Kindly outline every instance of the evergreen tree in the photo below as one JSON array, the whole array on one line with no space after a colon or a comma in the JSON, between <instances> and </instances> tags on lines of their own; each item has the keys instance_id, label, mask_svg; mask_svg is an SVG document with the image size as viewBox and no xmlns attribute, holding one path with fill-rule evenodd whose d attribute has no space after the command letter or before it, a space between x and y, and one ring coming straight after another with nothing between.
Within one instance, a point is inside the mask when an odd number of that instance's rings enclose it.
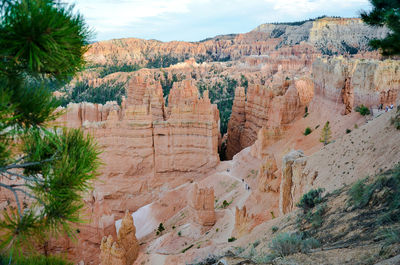
<instances>
[{"instance_id":1,"label":"evergreen tree","mask_svg":"<svg viewBox=\"0 0 400 265\"><path fill-rule=\"evenodd\" d=\"M0 217L0 249L15 254L34 246L43 245L45 252L49 237L60 235L74 236L73 224L80 221L79 211L83 206L82 194L88 190L99 165L98 148L91 137L84 135L82 131L75 129L58 128L51 125L58 115L55 111L60 102L52 96L51 90L47 85L49 80L65 82L84 66L83 56L86 50L90 33L81 16L73 13L72 7L52 0L0 0L0 156L0 192L10 197L9 204Z\"/></svg>"},{"instance_id":2,"label":"evergreen tree","mask_svg":"<svg viewBox=\"0 0 400 265\"><path fill-rule=\"evenodd\" d=\"M329 144L330 143L331 135L331 131L329 123L329 121L327 121L321 132L321 136L320 141L321 142L325 145Z\"/></svg>"},{"instance_id":3,"label":"evergreen tree","mask_svg":"<svg viewBox=\"0 0 400 265\"><path fill-rule=\"evenodd\" d=\"M391 32L390 32L386 38L382 39L375 39L370 42L371 47L377 49L381 49L382 54L386 56L391 55L396 55L400 54L400 1L396 0L369 0L374 8L369 12L364 11L360 14L364 22L372 26L382 27L383 26L387 26Z\"/></svg>"}]
</instances>

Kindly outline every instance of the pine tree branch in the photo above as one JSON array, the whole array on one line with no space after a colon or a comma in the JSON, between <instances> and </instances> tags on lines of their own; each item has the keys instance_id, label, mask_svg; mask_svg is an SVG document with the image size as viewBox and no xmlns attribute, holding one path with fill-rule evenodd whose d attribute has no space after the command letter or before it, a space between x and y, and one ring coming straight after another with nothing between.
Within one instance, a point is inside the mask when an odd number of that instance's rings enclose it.
<instances>
[{"instance_id":1,"label":"pine tree branch","mask_svg":"<svg viewBox=\"0 0 400 265\"><path fill-rule=\"evenodd\" d=\"M0 171L6 171L10 169L18 169L25 168L42 164L44 163L53 161L55 158L53 155L52 157L41 161L35 162L30 162L19 164L14 164L16 163L3 167L4 168L0 168Z\"/></svg>"},{"instance_id":2,"label":"pine tree branch","mask_svg":"<svg viewBox=\"0 0 400 265\"><path fill-rule=\"evenodd\" d=\"M21 178L27 181L34 182L41 184L43 184L43 180L41 180L37 178L25 176L14 172L6 171L4 172L7 173L7 174Z\"/></svg>"}]
</instances>

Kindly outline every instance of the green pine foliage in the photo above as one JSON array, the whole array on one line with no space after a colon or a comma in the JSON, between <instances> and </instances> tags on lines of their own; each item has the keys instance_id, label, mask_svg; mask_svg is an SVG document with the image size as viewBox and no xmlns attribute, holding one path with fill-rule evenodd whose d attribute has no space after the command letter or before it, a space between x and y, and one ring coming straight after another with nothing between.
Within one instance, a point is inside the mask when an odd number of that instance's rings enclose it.
<instances>
[{"instance_id":1,"label":"green pine foliage","mask_svg":"<svg viewBox=\"0 0 400 265\"><path fill-rule=\"evenodd\" d=\"M83 206L83 195L90 188L92 181L96 176L99 165L99 149L93 139L77 129L51 127L50 122L57 118L60 113L55 114L56 108L60 105L60 101L53 97L54 87L49 84L61 84L71 79L84 65L83 54L87 49L90 33L81 16L73 13L72 7L55 1L47 0L18 0L12 1L0 0L1 13L0 24L0 170L1 176L0 189L9 191L13 196L0 217L0 249L11 254L6 255L11 264L64 264L27 256L25 251L34 250L32 246L42 246L46 256L49 238L61 235L74 236L74 224L81 222L79 211ZM21 255L27 258L20 259Z\"/></svg>"},{"instance_id":2,"label":"green pine foliage","mask_svg":"<svg viewBox=\"0 0 400 265\"><path fill-rule=\"evenodd\" d=\"M386 26L391 32L383 39L375 39L370 41L370 46L376 49L380 49L383 55L387 56L392 55L396 55L400 54L400 2L397 0L370 0L371 5L372 3L373 9L369 12L364 11L360 14L364 22L372 26L381 27Z\"/></svg>"},{"instance_id":3,"label":"green pine foliage","mask_svg":"<svg viewBox=\"0 0 400 265\"><path fill-rule=\"evenodd\" d=\"M122 101L122 97L126 95L125 84L118 82L108 82L95 87L89 85L88 82L77 82L72 88L67 91L66 95L60 99L61 101L61 105L65 107L69 103L91 102L92 103L104 104L108 101L116 101L119 105Z\"/></svg>"},{"instance_id":4,"label":"green pine foliage","mask_svg":"<svg viewBox=\"0 0 400 265\"><path fill-rule=\"evenodd\" d=\"M321 132L321 136L320 141L321 142L325 145L329 144L330 143L331 135L331 131L329 121L327 121L323 128Z\"/></svg>"},{"instance_id":5,"label":"green pine foliage","mask_svg":"<svg viewBox=\"0 0 400 265\"><path fill-rule=\"evenodd\" d=\"M51 257L39 256L18 256L14 257L10 260L9 256L7 255L0 255L0 264L19 265L72 265L73 263L68 262L63 259L58 257L54 257L50 256Z\"/></svg>"}]
</instances>

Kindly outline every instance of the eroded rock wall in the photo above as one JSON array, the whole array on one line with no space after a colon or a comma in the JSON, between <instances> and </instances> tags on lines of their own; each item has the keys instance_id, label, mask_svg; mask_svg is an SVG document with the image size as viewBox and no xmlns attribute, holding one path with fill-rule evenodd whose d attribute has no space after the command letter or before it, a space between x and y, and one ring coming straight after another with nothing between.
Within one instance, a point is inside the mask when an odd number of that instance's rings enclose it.
<instances>
[{"instance_id":1,"label":"eroded rock wall","mask_svg":"<svg viewBox=\"0 0 400 265\"><path fill-rule=\"evenodd\" d=\"M362 104L371 108L377 108L380 104L387 105L394 104L400 89L400 62L396 60L384 60L384 61L369 59L348 59L341 57L336 57L332 58L317 58L313 64L313 74L315 86L315 94L333 103L338 110L343 114L347 114L353 111L355 107Z\"/></svg>"},{"instance_id":2,"label":"eroded rock wall","mask_svg":"<svg viewBox=\"0 0 400 265\"><path fill-rule=\"evenodd\" d=\"M193 217L194 222L198 223L204 226L213 226L216 221L215 209L214 204L215 199L214 194L214 188L199 188L197 182L193 188L189 195L189 205L192 209Z\"/></svg>"}]
</instances>

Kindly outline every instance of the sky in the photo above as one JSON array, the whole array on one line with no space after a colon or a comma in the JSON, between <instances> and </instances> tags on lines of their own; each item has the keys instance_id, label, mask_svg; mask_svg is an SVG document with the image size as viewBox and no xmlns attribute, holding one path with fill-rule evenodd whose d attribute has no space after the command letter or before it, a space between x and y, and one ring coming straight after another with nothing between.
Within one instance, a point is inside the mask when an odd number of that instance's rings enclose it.
<instances>
[{"instance_id":1,"label":"sky","mask_svg":"<svg viewBox=\"0 0 400 265\"><path fill-rule=\"evenodd\" d=\"M147 39L155 39L163 41L179 40L184 41L196 41L222 34L239 33L249 32L260 24L271 22L287 22L300 21L325 15L347 17L358 17L361 10L370 10L371 6L368 0L63 0L68 3L75 4L75 9L83 15L88 25L93 29L95 34L93 40L104 40L133 37Z\"/></svg>"}]
</instances>

